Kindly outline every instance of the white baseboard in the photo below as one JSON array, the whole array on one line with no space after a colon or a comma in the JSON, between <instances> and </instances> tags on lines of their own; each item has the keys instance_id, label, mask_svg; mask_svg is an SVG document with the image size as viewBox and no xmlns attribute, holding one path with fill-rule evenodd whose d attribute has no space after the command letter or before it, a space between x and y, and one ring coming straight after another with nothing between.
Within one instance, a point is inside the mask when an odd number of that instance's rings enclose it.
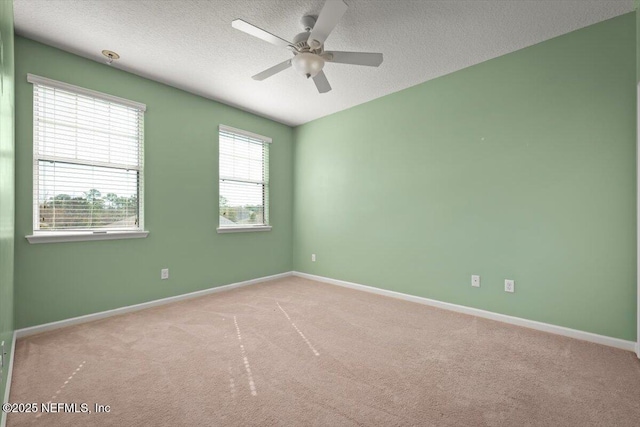
<instances>
[{"instance_id":1,"label":"white baseboard","mask_svg":"<svg viewBox=\"0 0 640 427\"><path fill-rule=\"evenodd\" d=\"M12 374L15 356L16 335L16 331L14 331L12 341L11 349L10 354L9 365L7 375L4 398L2 403L9 403L9 398L11 386ZM4 411L0 411L0 427L5 427L7 415Z\"/></svg>"},{"instance_id":2,"label":"white baseboard","mask_svg":"<svg viewBox=\"0 0 640 427\"><path fill-rule=\"evenodd\" d=\"M97 320L166 304L192 298L225 291L241 287L292 276L292 271L278 274L249 280L188 293L151 301L133 305L67 319L20 329L15 331L16 337L20 338L52 330Z\"/></svg>"},{"instance_id":3,"label":"white baseboard","mask_svg":"<svg viewBox=\"0 0 640 427\"><path fill-rule=\"evenodd\" d=\"M469 307L402 293L330 278L294 271L292 275L321 282L345 287L382 295L405 300L452 311L489 319L506 323L555 334L595 343L634 352L637 346L636 342L596 334L541 322L521 318Z\"/></svg>"},{"instance_id":4,"label":"white baseboard","mask_svg":"<svg viewBox=\"0 0 640 427\"><path fill-rule=\"evenodd\" d=\"M293 271L212 288L124 307L35 326L16 330L14 334L14 345L12 345L12 352L11 363L13 363L13 354L15 347L15 339L73 325L84 323L126 313L210 294L227 291L236 288L287 277L292 275L326 283L350 288L418 303L439 308L489 319L586 341L634 352L640 353L640 345L634 342L550 324L516 317L431 299L378 288L331 278Z\"/></svg>"}]
</instances>

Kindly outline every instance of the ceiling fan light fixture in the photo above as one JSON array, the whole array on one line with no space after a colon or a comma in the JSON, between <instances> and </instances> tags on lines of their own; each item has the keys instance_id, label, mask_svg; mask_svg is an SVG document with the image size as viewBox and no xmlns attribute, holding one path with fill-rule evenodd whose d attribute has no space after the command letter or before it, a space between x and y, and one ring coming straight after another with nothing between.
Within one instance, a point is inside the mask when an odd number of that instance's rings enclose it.
<instances>
[{"instance_id":1,"label":"ceiling fan light fixture","mask_svg":"<svg viewBox=\"0 0 640 427\"><path fill-rule=\"evenodd\" d=\"M314 77L323 69L325 62L324 58L318 55L307 52L303 52L296 55L291 61L294 68L298 73L303 75L308 78Z\"/></svg>"},{"instance_id":2,"label":"ceiling fan light fixture","mask_svg":"<svg viewBox=\"0 0 640 427\"><path fill-rule=\"evenodd\" d=\"M344 0L326 0L324 5L318 17L307 15L303 16L301 22L305 31L296 35L291 42L274 35L241 19L235 19L232 23L232 27L279 47L287 48L294 54L293 58L282 62L252 76L253 80L262 81L291 67L299 74L312 79L319 93L326 93L332 90L323 69L325 62L377 67L383 62L383 53L335 51L324 51L324 43L348 8Z\"/></svg>"}]
</instances>

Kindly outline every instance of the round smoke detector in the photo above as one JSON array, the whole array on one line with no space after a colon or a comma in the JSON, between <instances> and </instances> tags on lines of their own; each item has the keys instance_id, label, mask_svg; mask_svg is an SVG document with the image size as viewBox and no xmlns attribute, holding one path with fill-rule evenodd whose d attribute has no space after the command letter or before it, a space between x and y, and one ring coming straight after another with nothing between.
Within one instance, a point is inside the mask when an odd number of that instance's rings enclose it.
<instances>
[{"instance_id":1,"label":"round smoke detector","mask_svg":"<svg viewBox=\"0 0 640 427\"><path fill-rule=\"evenodd\" d=\"M117 60L121 57L117 53L110 50L102 50L102 54L106 57L107 57L107 63L110 64L115 60Z\"/></svg>"}]
</instances>

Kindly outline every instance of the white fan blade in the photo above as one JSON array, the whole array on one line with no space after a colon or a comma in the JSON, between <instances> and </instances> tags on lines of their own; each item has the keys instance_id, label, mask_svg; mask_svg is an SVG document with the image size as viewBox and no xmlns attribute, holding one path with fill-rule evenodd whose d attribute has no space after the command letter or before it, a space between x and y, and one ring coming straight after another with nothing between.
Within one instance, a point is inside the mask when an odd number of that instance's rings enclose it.
<instances>
[{"instance_id":1,"label":"white fan blade","mask_svg":"<svg viewBox=\"0 0 640 427\"><path fill-rule=\"evenodd\" d=\"M252 79L256 80L261 81L278 73L290 67L291 67L291 59L290 59L271 67L260 73L253 76L252 75Z\"/></svg>"},{"instance_id":2,"label":"white fan blade","mask_svg":"<svg viewBox=\"0 0 640 427\"><path fill-rule=\"evenodd\" d=\"M327 51L323 56L327 61L337 63L377 67L383 62L383 54L379 53L349 52L337 51Z\"/></svg>"},{"instance_id":3,"label":"white fan blade","mask_svg":"<svg viewBox=\"0 0 640 427\"><path fill-rule=\"evenodd\" d=\"M235 19L237 20L232 21L232 27L239 30L272 44L282 47L290 49L292 48L292 44L289 42L266 31L247 22L240 19Z\"/></svg>"},{"instance_id":4,"label":"white fan blade","mask_svg":"<svg viewBox=\"0 0 640 427\"><path fill-rule=\"evenodd\" d=\"M313 79L319 93L325 93L331 91L331 87L323 71L320 71Z\"/></svg>"},{"instance_id":5,"label":"white fan blade","mask_svg":"<svg viewBox=\"0 0 640 427\"><path fill-rule=\"evenodd\" d=\"M313 28L308 39L308 43L312 49L316 49L321 46L338 23L348 8L348 7L343 0L327 0L325 3ZM317 45L314 41L317 41Z\"/></svg>"}]
</instances>

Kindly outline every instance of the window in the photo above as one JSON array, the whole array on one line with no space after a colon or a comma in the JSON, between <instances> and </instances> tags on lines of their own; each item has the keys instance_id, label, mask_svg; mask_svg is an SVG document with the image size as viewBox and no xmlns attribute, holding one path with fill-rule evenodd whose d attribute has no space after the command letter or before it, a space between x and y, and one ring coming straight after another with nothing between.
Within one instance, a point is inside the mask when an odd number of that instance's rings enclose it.
<instances>
[{"instance_id":1,"label":"window","mask_svg":"<svg viewBox=\"0 0 640 427\"><path fill-rule=\"evenodd\" d=\"M34 119L33 142L34 235L69 234L101 234L143 231L143 127L145 105L32 75L28 75L28 81L33 83L33 105Z\"/></svg>"},{"instance_id":2,"label":"window","mask_svg":"<svg viewBox=\"0 0 640 427\"><path fill-rule=\"evenodd\" d=\"M219 129L219 225L218 232L249 231L267 231L271 229L269 225L269 176L268 171L270 138L244 131L221 125Z\"/></svg>"}]
</instances>

